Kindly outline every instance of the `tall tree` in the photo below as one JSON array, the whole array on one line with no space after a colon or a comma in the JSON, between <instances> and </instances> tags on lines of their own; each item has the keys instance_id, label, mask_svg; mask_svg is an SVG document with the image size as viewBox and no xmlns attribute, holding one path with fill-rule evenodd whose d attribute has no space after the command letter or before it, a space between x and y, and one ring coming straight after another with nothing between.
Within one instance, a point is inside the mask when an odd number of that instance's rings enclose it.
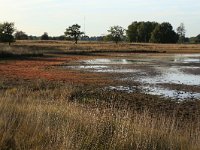
<instances>
[{"instance_id":1,"label":"tall tree","mask_svg":"<svg viewBox=\"0 0 200 150\"><path fill-rule=\"evenodd\" d=\"M137 27L138 43L139 42L146 42L147 38L146 40L147 36L147 32L146 34L147 30L147 27L145 23L146 22L139 22L139 23Z\"/></svg>"},{"instance_id":2,"label":"tall tree","mask_svg":"<svg viewBox=\"0 0 200 150\"><path fill-rule=\"evenodd\" d=\"M45 33L41 36L41 40L49 40L49 37L47 32L43 32Z\"/></svg>"},{"instance_id":3,"label":"tall tree","mask_svg":"<svg viewBox=\"0 0 200 150\"><path fill-rule=\"evenodd\" d=\"M178 36L174 30L173 29L172 25L169 23L165 22L161 24L156 26L156 27L152 33L150 41L156 43L176 43L178 40Z\"/></svg>"},{"instance_id":4,"label":"tall tree","mask_svg":"<svg viewBox=\"0 0 200 150\"><path fill-rule=\"evenodd\" d=\"M128 29L126 32L127 35L130 42L138 42L138 25L139 25L137 21L133 22L130 26L129 24Z\"/></svg>"},{"instance_id":5,"label":"tall tree","mask_svg":"<svg viewBox=\"0 0 200 150\"><path fill-rule=\"evenodd\" d=\"M117 44L118 42L123 40L124 36L124 32L125 30L120 26L112 26L114 27L109 27L111 28L107 31L110 32L110 36L113 41Z\"/></svg>"},{"instance_id":6,"label":"tall tree","mask_svg":"<svg viewBox=\"0 0 200 150\"><path fill-rule=\"evenodd\" d=\"M180 43L184 43L186 30L185 31L185 27L183 23L181 23L179 27L177 29L177 33L179 36L179 41Z\"/></svg>"},{"instance_id":7,"label":"tall tree","mask_svg":"<svg viewBox=\"0 0 200 150\"><path fill-rule=\"evenodd\" d=\"M65 35L68 37L72 37L75 41L75 43L76 45L81 35L85 33L80 31L81 26L77 24L73 24L75 25L69 26L66 30Z\"/></svg>"},{"instance_id":8,"label":"tall tree","mask_svg":"<svg viewBox=\"0 0 200 150\"><path fill-rule=\"evenodd\" d=\"M1 24L0 27L0 41L3 42L8 42L10 46L11 42L13 42L15 41L14 38L13 34L15 30L14 27L14 23L4 22L6 23Z\"/></svg>"},{"instance_id":9,"label":"tall tree","mask_svg":"<svg viewBox=\"0 0 200 150\"><path fill-rule=\"evenodd\" d=\"M146 22L134 22L130 25L128 26L127 35L130 42L149 42L150 40L152 31L153 31L158 24L159 23L153 22L149 22L150 21Z\"/></svg>"},{"instance_id":10,"label":"tall tree","mask_svg":"<svg viewBox=\"0 0 200 150\"><path fill-rule=\"evenodd\" d=\"M25 32L21 31L16 31L16 33L14 35L16 40L27 40L28 38L28 36Z\"/></svg>"},{"instance_id":11,"label":"tall tree","mask_svg":"<svg viewBox=\"0 0 200 150\"><path fill-rule=\"evenodd\" d=\"M143 42L149 42L151 37L151 35L153 31L158 24L157 22L148 22L150 21L144 23L145 27L144 30L145 28L145 38Z\"/></svg>"},{"instance_id":12,"label":"tall tree","mask_svg":"<svg viewBox=\"0 0 200 150\"><path fill-rule=\"evenodd\" d=\"M200 34L198 35L194 38L194 42L196 43L200 43Z\"/></svg>"}]
</instances>

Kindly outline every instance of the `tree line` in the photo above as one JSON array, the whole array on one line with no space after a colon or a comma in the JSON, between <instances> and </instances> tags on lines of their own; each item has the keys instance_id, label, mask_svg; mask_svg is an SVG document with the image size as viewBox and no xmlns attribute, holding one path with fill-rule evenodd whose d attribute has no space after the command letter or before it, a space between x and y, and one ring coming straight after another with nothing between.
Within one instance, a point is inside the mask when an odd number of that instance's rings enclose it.
<instances>
[{"instance_id":1,"label":"tree line","mask_svg":"<svg viewBox=\"0 0 200 150\"><path fill-rule=\"evenodd\" d=\"M123 36L123 32L121 32L121 37L120 39L118 35L118 40L123 40L123 37L130 42L150 43L171 43L184 42L180 40L183 38L185 38L185 28L183 24L180 25L177 29L178 32L176 33L173 29L172 25L170 23L166 22L164 22L160 24L156 22L136 22L136 21L129 25L127 30L123 30L126 31L126 36ZM116 26L113 28L112 26L110 31L114 31L112 30L114 29L116 33L116 31L122 31L121 27L117 26ZM111 32L106 38L109 39L114 37ZM117 40L112 39L115 41Z\"/></svg>"},{"instance_id":2,"label":"tree line","mask_svg":"<svg viewBox=\"0 0 200 150\"><path fill-rule=\"evenodd\" d=\"M93 37L86 36L84 32L80 31L81 26L77 24L70 26L65 30L64 35L53 37L49 36L47 32L43 32L45 33L39 37L35 36L29 36L24 32L15 30L14 23L12 23L6 22L2 24L0 22L0 42L7 42L10 44L9 45L16 40L74 40L77 45L78 40L93 40L110 41L114 41L116 44L121 41L135 42L146 43L186 43L184 42L191 43L200 43L200 34L195 37L187 38L185 36L186 29L183 23L182 22L178 28L177 27L176 32L175 32L171 24L167 22L160 23L147 21L147 22L142 21L140 22L135 21L130 24L127 29L122 28L124 27L118 26L113 26L108 29L109 34L105 36Z\"/></svg>"}]
</instances>

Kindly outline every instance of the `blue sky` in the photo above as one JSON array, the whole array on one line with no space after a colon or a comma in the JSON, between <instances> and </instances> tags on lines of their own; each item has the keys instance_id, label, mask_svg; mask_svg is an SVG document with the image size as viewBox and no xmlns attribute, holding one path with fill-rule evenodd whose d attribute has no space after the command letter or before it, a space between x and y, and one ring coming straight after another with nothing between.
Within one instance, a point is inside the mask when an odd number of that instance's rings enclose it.
<instances>
[{"instance_id":1,"label":"blue sky","mask_svg":"<svg viewBox=\"0 0 200 150\"><path fill-rule=\"evenodd\" d=\"M186 36L195 36L200 34L200 0L131 0L16 0L0 0L0 22L6 22L4 21L14 22L17 29L25 32L30 35L40 35L46 32L53 36L60 35L64 34L65 29L69 26L76 23L80 24L82 26L82 30L84 30L84 16L85 18L85 28L86 34L90 36L107 34L108 27L115 25L119 25L125 28L134 21L147 21L166 22L170 22L173 26L175 31L182 21L185 25L186 29Z\"/></svg>"}]
</instances>

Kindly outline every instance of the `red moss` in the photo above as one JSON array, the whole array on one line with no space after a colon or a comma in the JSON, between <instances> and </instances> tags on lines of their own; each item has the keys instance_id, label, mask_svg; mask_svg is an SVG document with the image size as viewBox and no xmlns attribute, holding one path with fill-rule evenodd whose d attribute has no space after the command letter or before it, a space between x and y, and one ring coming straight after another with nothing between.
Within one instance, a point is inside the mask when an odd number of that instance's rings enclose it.
<instances>
[{"instance_id":1,"label":"red moss","mask_svg":"<svg viewBox=\"0 0 200 150\"><path fill-rule=\"evenodd\" d=\"M65 69L66 70L59 69L54 66L60 64L72 61L76 61L81 59L85 59L87 57L70 56L68 57L48 58L44 58L33 60L21 60L9 61L5 63L0 63L0 76L7 77L5 78L20 79L42 79L55 80L71 82L78 83L85 83L83 84L92 83L102 83L107 82L107 81L100 79L100 75L93 73L81 73L80 71L76 71Z\"/></svg>"}]
</instances>

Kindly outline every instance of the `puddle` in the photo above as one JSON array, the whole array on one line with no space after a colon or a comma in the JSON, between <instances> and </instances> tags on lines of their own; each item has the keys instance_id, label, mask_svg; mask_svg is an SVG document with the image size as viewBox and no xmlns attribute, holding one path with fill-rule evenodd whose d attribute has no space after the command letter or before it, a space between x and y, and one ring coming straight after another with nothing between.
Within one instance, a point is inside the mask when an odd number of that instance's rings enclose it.
<instances>
[{"instance_id":1,"label":"puddle","mask_svg":"<svg viewBox=\"0 0 200 150\"><path fill-rule=\"evenodd\" d=\"M200 63L200 59L190 58L176 58L174 61L174 62L179 63Z\"/></svg>"},{"instance_id":2,"label":"puddle","mask_svg":"<svg viewBox=\"0 0 200 150\"><path fill-rule=\"evenodd\" d=\"M93 70L91 71L97 70L101 70L107 68L108 68L108 66L98 65L82 65L80 66L65 66L62 68L68 69L68 68L72 69L81 70L88 70L86 71Z\"/></svg>"},{"instance_id":3,"label":"puddle","mask_svg":"<svg viewBox=\"0 0 200 150\"><path fill-rule=\"evenodd\" d=\"M169 68L165 67L161 67L159 68L155 68L162 74L159 76L151 77L141 78L138 80L144 83L154 84L169 83L177 84L192 85L200 85L200 76L198 75L188 74L181 71L180 72L180 68L174 67Z\"/></svg>"},{"instance_id":4,"label":"puddle","mask_svg":"<svg viewBox=\"0 0 200 150\"><path fill-rule=\"evenodd\" d=\"M102 70L101 68L100 70L96 70L95 72L99 72L108 73L134 73L139 72L139 70L131 69L104 69Z\"/></svg>"},{"instance_id":5,"label":"puddle","mask_svg":"<svg viewBox=\"0 0 200 150\"><path fill-rule=\"evenodd\" d=\"M172 90L158 86L139 86L137 87L133 86L127 87L129 86L111 86L104 88L107 90L113 90L125 92L129 93L138 92L140 88L140 91L147 94L156 95L167 98L175 99L175 100L192 99L199 99L200 97L200 93L192 92L188 92L176 90Z\"/></svg>"},{"instance_id":6,"label":"puddle","mask_svg":"<svg viewBox=\"0 0 200 150\"><path fill-rule=\"evenodd\" d=\"M193 58L197 57L200 57L200 54L198 53L194 54L175 54L174 57L183 57L188 58L195 57Z\"/></svg>"},{"instance_id":7,"label":"puddle","mask_svg":"<svg viewBox=\"0 0 200 150\"><path fill-rule=\"evenodd\" d=\"M70 68L80 70L82 70L80 69L92 72L97 72L102 73L100 72L105 73L132 73L141 71L137 69L138 70L134 69L125 69L117 67L110 66L96 65L85 65L80 66L67 66L67 67L65 66L64 68Z\"/></svg>"},{"instance_id":8,"label":"puddle","mask_svg":"<svg viewBox=\"0 0 200 150\"><path fill-rule=\"evenodd\" d=\"M122 65L131 64L142 63L146 63L154 60L139 60L123 59L93 59L95 60L90 60L82 61L86 64L97 65L103 64L101 65L118 65L116 64Z\"/></svg>"},{"instance_id":9,"label":"puddle","mask_svg":"<svg viewBox=\"0 0 200 150\"><path fill-rule=\"evenodd\" d=\"M81 69L94 69L98 70L101 69L108 68L108 66L99 66L96 65L92 66L76 66L76 68ZM72 65L71 67L73 67Z\"/></svg>"},{"instance_id":10,"label":"puddle","mask_svg":"<svg viewBox=\"0 0 200 150\"><path fill-rule=\"evenodd\" d=\"M130 93L138 91L138 88L133 86L130 87L126 86L111 86L104 88L107 90L112 90L121 91L125 92Z\"/></svg>"},{"instance_id":11,"label":"puddle","mask_svg":"<svg viewBox=\"0 0 200 150\"><path fill-rule=\"evenodd\" d=\"M155 86L144 86L142 87L145 93L153 95L158 95L160 96L169 98L178 100L189 99L199 99L200 97L200 93L191 92L187 92L178 90L172 90L158 86L157 87Z\"/></svg>"},{"instance_id":12,"label":"puddle","mask_svg":"<svg viewBox=\"0 0 200 150\"><path fill-rule=\"evenodd\" d=\"M174 62L177 63L200 63L200 55L198 54L185 54L183 55L175 55Z\"/></svg>"},{"instance_id":13,"label":"puddle","mask_svg":"<svg viewBox=\"0 0 200 150\"><path fill-rule=\"evenodd\" d=\"M108 73L123 73L123 76L119 76L117 80L128 82L136 81L141 83L140 89L145 93L155 95L159 95L165 97L169 97L173 99L186 99L190 98L200 99L200 90L199 93L184 92L180 89L181 90L173 90L158 86L161 84L179 84L181 88L181 86L185 85L196 86L200 86L200 74L198 74L200 66L200 54L172 54L168 55L158 55L154 56L148 55L144 55L144 59L128 59L124 55L124 59L99 59L87 60L80 62L81 66L70 66L71 68L76 69L83 70L91 72ZM128 92L136 92L135 87L117 86L118 87L109 86L108 89L113 90ZM134 67L137 66L137 69Z\"/></svg>"}]
</instances>

